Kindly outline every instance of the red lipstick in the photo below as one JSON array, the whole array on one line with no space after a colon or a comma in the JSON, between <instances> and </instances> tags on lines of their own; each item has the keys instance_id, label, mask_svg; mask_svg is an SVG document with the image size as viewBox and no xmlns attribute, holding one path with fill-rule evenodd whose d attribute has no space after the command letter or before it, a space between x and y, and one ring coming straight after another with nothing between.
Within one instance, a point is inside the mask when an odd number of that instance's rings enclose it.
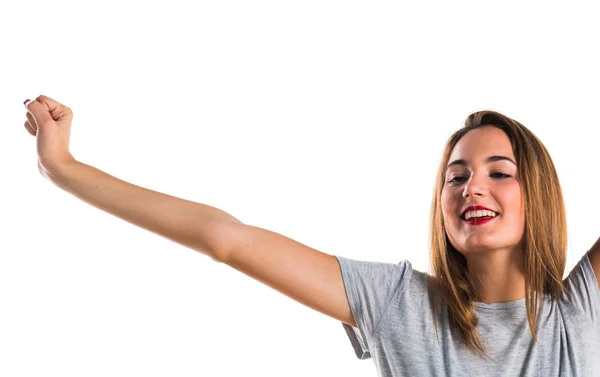
<instances>
[{"instance_id":1,"label":"red lipstick","mask_svg":"<svg viewBox=\"0 0 600 377\"><path fill-rule=\"evenodd\" d=\"M491 221L497 217L498 213L495 211L486 207L479 205L470 205L465 208L462 213L460 217L468 224L471 225L482 225L487 223ZM466 221L464 217L468 211L477 211L479 210L485 210L490 211L496 214L496 216L494 217L482 218L471 218L467 220Z\"/></svg>"},{"instance_id":2,"label":"red lipstick","mask_svg":"<svg viewBox=\"0 0 600 377\"><path fill-rule=\"evenodd\" d=\"M460 217L464 219L464 215L468 212L470 211L485 210L491 211L497 214L499 214L497 212L492 209L479 205L469 205L471 206L467 206L462 212L460 216Z\"/></svg>"}]
</instances>

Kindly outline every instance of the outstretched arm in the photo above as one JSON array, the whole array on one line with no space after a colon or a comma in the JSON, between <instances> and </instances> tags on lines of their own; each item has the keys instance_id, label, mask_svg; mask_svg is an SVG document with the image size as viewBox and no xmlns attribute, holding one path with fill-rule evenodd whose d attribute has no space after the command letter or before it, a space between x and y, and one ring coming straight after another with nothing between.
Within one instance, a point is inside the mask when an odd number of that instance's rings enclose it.
<instances>
[{"instance_id":1,"label":"outstretched arm","mask_svg":"<svg viewBox=\"0 0 600 377\"><path fill-rule=\"evenodd\" d=\"M336 257L319 251L272 231L245 224L229 214L214 207L182 199L134 185L121 180L93 167L76 161L49 170L48 175L54 184L89 204L129 222L208 256L218 262L222 262L278 291L300 303L349 325L356 326L345 291L340 267Z\"/></svg>"},{"instance_id":2,"label":"outstretched arm","mask_svg":"<svg viewBox=\"0 0 600 377\"><path fill-rule=\"evenodd\" d=\"M321 252L274 232L241 223L238 219L223 211L214 207L182 199L131 184L76 160L69 151L69 139L72 116L71 109L46 96L39 96L35 101L26 100L27 121L23 124L30 134L37 137L38 167L41 173L56 185L87 203L140 227L204 254L219 262L223 262L271 287L301 303L352 326L356 325L346 294L340 267L336 257Z\"/></svg>"}]
</instances>

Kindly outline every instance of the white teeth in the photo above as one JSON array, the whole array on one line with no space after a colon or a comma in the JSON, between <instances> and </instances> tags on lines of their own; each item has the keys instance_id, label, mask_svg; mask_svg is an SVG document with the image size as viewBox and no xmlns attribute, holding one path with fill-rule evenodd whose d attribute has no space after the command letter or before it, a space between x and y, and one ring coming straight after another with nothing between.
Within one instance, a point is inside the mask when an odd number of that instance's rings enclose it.
<instances>
[{"instance_id":1,"label":"white teeth","mask_svg":"<svg viewBox=\"0 0 600 377\"><path fill-rule=\"evenodd\" d=\"M480 210L476 211L471 211L467 212L464 216L464 219L467 220L471 218L488 217L496 217L497 215L495 212L486 210Z\"/></svg>"}]
</instances>

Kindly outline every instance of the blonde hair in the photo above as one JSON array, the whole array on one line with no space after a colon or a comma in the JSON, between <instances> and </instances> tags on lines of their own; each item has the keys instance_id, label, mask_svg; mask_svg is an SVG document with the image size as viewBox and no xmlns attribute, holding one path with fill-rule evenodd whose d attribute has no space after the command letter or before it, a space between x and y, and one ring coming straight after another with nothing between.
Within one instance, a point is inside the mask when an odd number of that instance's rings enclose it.
<instances>
[{"instance_id":1,"label":"blonde hair","mask_svg":"<svg viewBox=\"0 0 600 377\"><path fill-rule=\"evenodd\" d=\"M465 257L453 247L447 236L441 206L441 196L445 181L446 168L451 152L461 138L470 131L485 126L494 126L505 132L511 143L516 160L524 206L525 228L522 243L524 247L525 289L525 299L528 321L533 339L537 344L536 328L538 321L544 292L557 300L561 297L565 289L562 280L566 262L567 236L566 217L562 192L557 173L548 151L539 139L521 123L495 111L486 110L473 113L468 116L463 127L455 132L447 141L436 179L430 217L430 260L432 275L429 279L428 291L434 313L441 309L440 302L445 303L452 334L458 334L467 348L479 355L490 357L476 329L478 321L474 306L475 294L468 278L468 271ZM436 314L434 322L437 331Z\"/></svg>"}]
</instances>

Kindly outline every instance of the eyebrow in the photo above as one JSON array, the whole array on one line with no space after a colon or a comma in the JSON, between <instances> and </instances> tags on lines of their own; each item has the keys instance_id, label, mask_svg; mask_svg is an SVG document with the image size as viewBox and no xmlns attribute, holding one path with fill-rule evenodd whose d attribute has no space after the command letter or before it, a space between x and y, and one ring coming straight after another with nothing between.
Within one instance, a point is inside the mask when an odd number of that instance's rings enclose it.
<instances>
[{"instance_id":1,"label":"eyebrow","mask_svg":"<svg viewBox=\"0 0 600 377\"><path fill-rule=\"evenodd\" d=\"M513 160L508 157L504 156L495 155L491 156L490 156L486 159L486 163L489 163L504 160L512 162L516 167L516 163ZM447 169L452 166L457 165L467 166L467 161L463 159L458 159L451 162L447 165Z\"/></svg>"}]
</instances>

